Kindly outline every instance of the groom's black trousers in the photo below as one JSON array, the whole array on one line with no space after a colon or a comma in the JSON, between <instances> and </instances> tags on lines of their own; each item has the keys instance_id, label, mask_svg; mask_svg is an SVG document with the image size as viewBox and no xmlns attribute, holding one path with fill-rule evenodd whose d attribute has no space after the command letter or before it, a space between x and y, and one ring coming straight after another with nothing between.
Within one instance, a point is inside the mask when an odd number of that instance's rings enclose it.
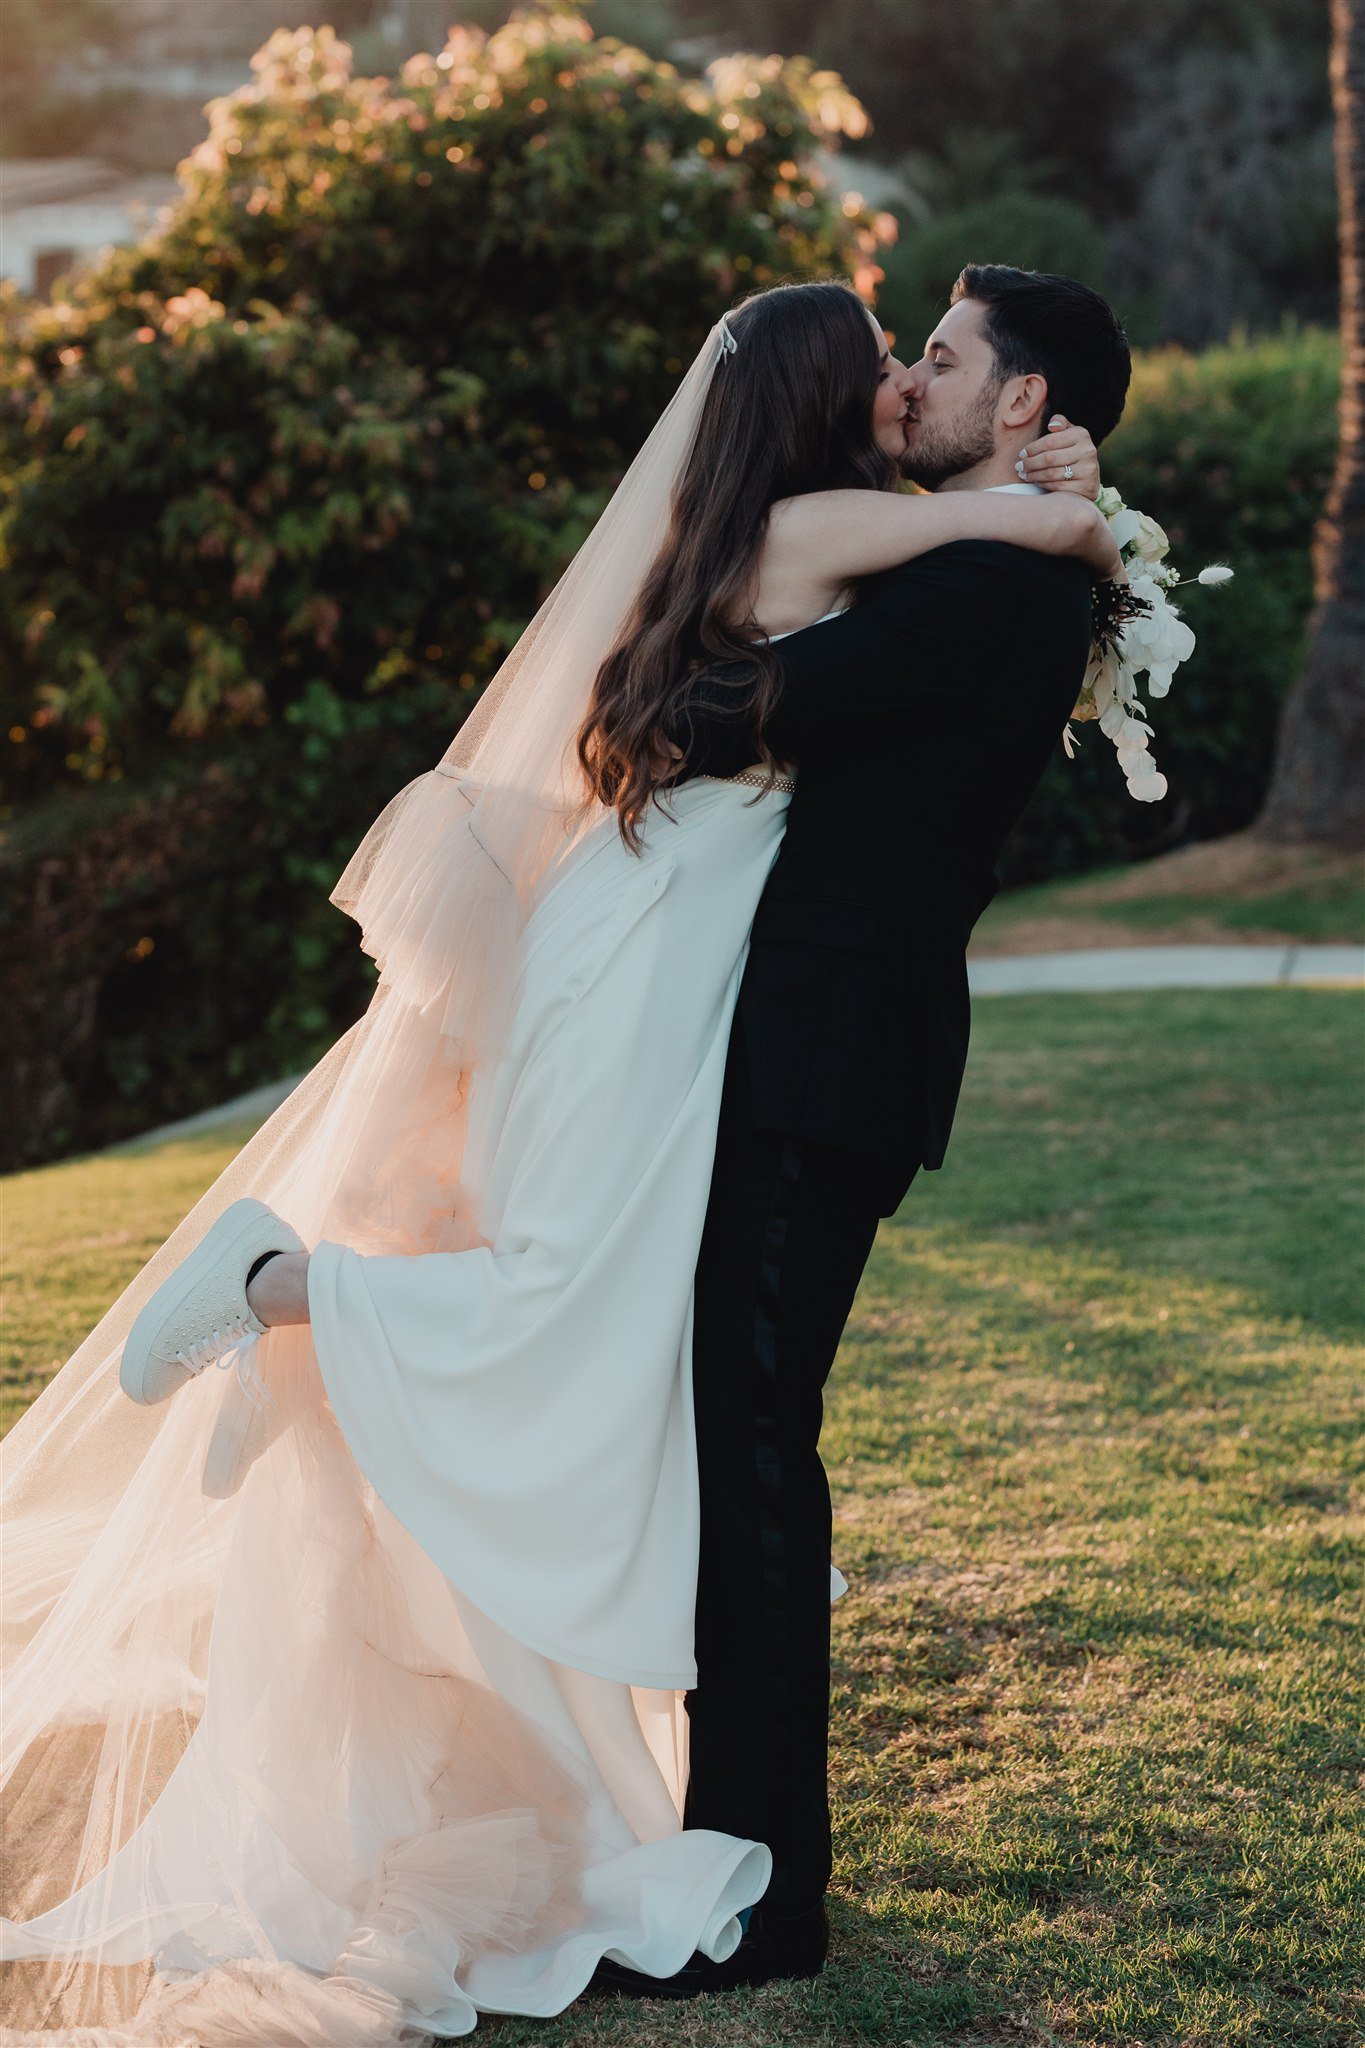
<instances>
[{"instance_id":1,"label":"groom's black trousers","mask_svg":"<svg viewBox=\"0 0 1365 2048\"><path fill-rule=\"evenodd\" d=\"M690 1774L684 1823L768 1842L775 1870L764 1903L777 1913L798 1912L820 1900L831 1866L827 1763L830 1674L830 1494L818 1449L824 1385L875 1235L879 1212L868 1160L810 1139L752 1128L742 1017L737 1016L730 1047L712 1185L696 1280L693 1362L700 1483L701 1550L696 1625L697 1685L688 1694Z\"/></svg>"}]
</instances>

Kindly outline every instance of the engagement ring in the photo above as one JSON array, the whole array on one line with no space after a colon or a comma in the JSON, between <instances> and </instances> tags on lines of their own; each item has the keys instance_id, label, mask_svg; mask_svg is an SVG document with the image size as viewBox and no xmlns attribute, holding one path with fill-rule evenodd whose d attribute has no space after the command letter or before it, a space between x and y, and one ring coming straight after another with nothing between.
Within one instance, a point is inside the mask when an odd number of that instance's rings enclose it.
<instances>
[{"instance_id":1,"label":"engagement ring","mask_svg":"<svg viewBox=\"0 0 1365 2048\"><path fill-rule=\"evenodd\" d=\"M1064 480L1071 481L1073 476L1073 469L1071 464L1065 464L1063 471Z\"/></svg>"}]
</instances>

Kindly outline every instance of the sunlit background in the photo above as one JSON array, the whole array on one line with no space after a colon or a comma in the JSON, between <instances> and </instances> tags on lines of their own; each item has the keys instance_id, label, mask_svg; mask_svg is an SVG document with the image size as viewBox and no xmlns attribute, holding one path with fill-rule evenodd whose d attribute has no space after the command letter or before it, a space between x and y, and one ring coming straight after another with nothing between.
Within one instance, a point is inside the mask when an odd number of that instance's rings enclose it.
<instances>
[{"instance_id":1,"label":"sunlit background","mask_svg":"<svg viewBox=\"0 0 1365 2048\"><path fill-rule=\"evenodd\" d=\"M1094 729L1073 761L1057 757L1008 850L998 925L1018 892L1222 847L1182 888L1190 930L1332 938L1356 929L1359 884L1329 865L1290 917L1301 875L1227 854L1263 809L1284 702L1302 663L1312 590L1310 543L1336 460L1340 352L1326 8L1314 0L1155 0L1123 9L1081 0L640 0L557 14L434 0L345 0L302 18L273 0L6 0L0 181L0 628L3 908L17 993L1 1075L7 1164L24 1165L124 1137L306 1066L364 1005L372 972L326 895L358 838L395 790L431 764L589 526L720 306L777 277L849 276L913 357L964 262L1002 260L1081 275L1111 296L1139 352L1127 419L1103 452L1108 478L1165 524L1182 567L1227 560L1238 581L1191 602L1200 647L1159 712L1163 802L1135 805ZM1168 890L1147 921L1147 935L1183 931Z\"/></svg>"},{"instance_id":2,"label":"sunlit background","mask_svg":"<svg viewBox=\"0 0 1365 2048\"><path fill-rule=\"evenodd\" d=\"M1336 271L1326 8L1317 0L1157 0L1125 9L1084 0L697 0L600 0L590 13L596 27L692 71L736 49L801 53L838 72L868 112L870 132L848 147L843 171L862 194L895 212L901 231L882 297L887 321L917 337L969 244L1008 247L1022 264L1079 273L1115 291L1134 339L1197 346L1295 318L1334 319ZM76 254L133 233L132 223L174 195L174 166L203 135L203 103L249 78L249 58L275 27L327 21L353 45L357 71L391 72L416 51L440 51L452 18L495 27L510 8L436 0L344 0L317 10L289 10L270 0L6 0L3 117L6 140L4 273L43 293Z\"/></svg>"}]
</instances>

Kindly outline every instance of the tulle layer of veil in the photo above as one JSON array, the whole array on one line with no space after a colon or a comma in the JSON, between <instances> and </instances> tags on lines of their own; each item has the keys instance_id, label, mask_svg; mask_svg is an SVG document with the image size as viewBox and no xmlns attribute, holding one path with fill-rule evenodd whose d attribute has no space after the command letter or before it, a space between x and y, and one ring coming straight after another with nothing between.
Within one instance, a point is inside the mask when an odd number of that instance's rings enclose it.
<instances>
[{"instance_id":1,"label":"tulle layer of veil","mask_svg":"<svg viewBox=\"0 0 1365 2048\"><path fill-rule=\"evenodd\" d=\"M81 1894L79 1940L68 1916L47 1957L27 1929L5 1974L5 2018L45 2041L258 2043L367 2048L472 2028L476 2004L452 1983L477 1984L480 1961L549 1941L566 1976L528 1986L519 2011L558 2011L592 1966L562 1940L593 1883L618 1891L597 1903L625 1947L659 1970L682 1963L630 1931L632 1876L650 1871L676 1819L685 1769L685 1722L674 1694L607 1686L577 1671L524 1666L516 1642L460 1600L364 1482L321 1391L306 1329L277 1328L261 1341L261 1371L295 1426L237 1496L211 1500L199 1480L217 1402L184 1396L149 1410L118 1389L119 1352L140 1306L231 1202L248 1193L270 1203L304 1235L368 1252L460 1251L480 1242L480 1216L460 1182L470 1079L505 1047L517 934L564 853L585 828L572 742L594 676L657 548L718 353L715 329L591 537L438 766L400 792L365 837L333 892L381 970L371 1005L225 1169L14 1427L3 1448L4 1918L27 1923ZM667 1880L705 1900L680 1914L686 1940L725 1953L738 1938L735 1908L756 1896L753 1847L713 1836ZM274 1860L276 1889L299 1881L298 1952L283 1955L266 1932L241 1952L248 1877ZM137 1894L141 1826L155 1805L161 1828L159 1976L122 1901ZM235 1962L201 1976L228 1898L239 1919Z\"/></svg>"}]
</instances>

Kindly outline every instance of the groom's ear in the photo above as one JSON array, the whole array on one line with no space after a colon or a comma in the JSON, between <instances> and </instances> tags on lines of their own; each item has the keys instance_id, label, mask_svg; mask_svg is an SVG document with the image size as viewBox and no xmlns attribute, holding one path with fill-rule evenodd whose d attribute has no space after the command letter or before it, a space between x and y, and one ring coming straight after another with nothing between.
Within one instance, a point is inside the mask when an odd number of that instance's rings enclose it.
<instances>
[{"instance_id":1,"label":"groom's ear","mask_svg":"<svg viewBox=\"0 0 1365 2048\"><path fill-rule=\"evenodd\" d=\"M1001 424L1010 431L1033 428L1041 433L1048 404L1047 381L1039 372L1008 379L1002 391L1000 417Z\"/></svg>"}]
</instances>

